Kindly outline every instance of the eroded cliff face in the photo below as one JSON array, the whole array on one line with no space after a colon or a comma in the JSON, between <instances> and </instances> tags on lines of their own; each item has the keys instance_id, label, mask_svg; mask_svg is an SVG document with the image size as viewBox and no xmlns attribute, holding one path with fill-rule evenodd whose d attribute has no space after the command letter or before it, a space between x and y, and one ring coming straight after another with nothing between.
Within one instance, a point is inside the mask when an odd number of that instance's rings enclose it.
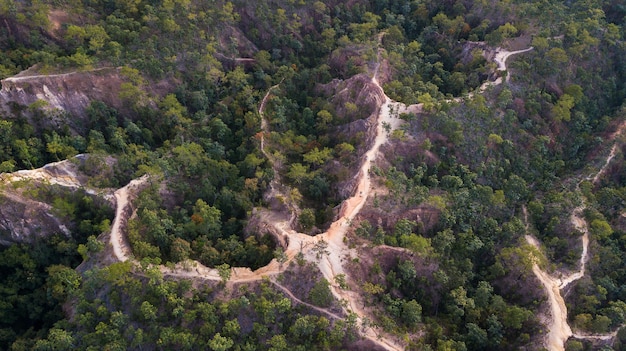
<instances>
[{"instance_id":1,"label":"eroded cliff face","mask_svg":"<svg viewBox=\"0 0 626 351\"><path fill-rule=\"evenodd\" d=\"M16 105L28 106L39 100L44 100L48 104L43 108L61 110L74 117L81 118L85 116L85 110L92 100L99 100L117 109L122 109L122 103L118 96L122 79L117 68L103 68L87 71L78 71L59 74L45 75L25 71L13 77L7 78L1 81L2 87L0 91L0 111L9 116L14 112L12 108Z\"/></svg>"},{"instance_id":2,"label":"eroded cliff face","mask_svg":"<svg viewBox=\"0 0 626 351\"><path fill-rule=\"evenodd\" d=\"M0 196L0 244L5 245L15 243L27 243L35 241L38 238L46 237L56 234L70 235L67 224L55 214L53 208L49 204L27 198L24 195L14 191L4 190Z\"/></svg>"},{"instance_id":3,"label":"eroded cliff face","mask_svg":"<svg viewBox=\"0 0 626 351\"><path fill-rule=\"evenodd\" d=\"M69 217L72 211L71 205L67 204L67 209L62 201L57 205L55 201L65 197L60 195L82 189L86 195L102 198L105 203L113 203L112 189L94 189L87 187L87 177L78 171L79 164L87 159L88 155L78 155L72 159L49 164L41 168L0 174L0 244L21 243L33 242L37 239L59 234L70 236L72 228L76 226Z\"/></svg>"}]
</instances>

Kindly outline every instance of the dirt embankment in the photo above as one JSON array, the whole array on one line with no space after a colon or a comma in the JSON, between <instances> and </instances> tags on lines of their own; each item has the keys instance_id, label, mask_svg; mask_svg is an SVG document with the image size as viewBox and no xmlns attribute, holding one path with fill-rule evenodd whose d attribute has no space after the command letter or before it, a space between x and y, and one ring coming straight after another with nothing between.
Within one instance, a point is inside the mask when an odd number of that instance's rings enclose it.
<instances>
[{"instance_id":1,"label":"dirt embankment","mask_svg":"<svg viewBox=\"0 0 626 351\"><path fill-rule=\"evenodd\" d=\"M48 236L56 233L60 233L66 235L70 234L67 228L68 223L65 223L55 215L52 206L46 203L30 199L21 192L5 189L0 194L0 245L8 245L14 243L23 243L31 242L39 238Z\"/></svg>"}]
</instances>

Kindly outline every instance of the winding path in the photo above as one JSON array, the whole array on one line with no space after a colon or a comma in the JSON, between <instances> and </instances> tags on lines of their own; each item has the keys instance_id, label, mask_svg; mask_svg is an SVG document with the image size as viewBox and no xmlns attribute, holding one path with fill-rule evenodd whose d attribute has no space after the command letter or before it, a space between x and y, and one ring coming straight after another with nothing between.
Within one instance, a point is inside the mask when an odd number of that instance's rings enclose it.
<instances>
[{"instance_id":1,"label":"winding path","mask_svg":"<svg viewBox=\"0 0 626 351\"><path fill-rule=\"evenodd\" d=\"M375 140L371 148L366 152L357 176L357 187L352 197L345 200L341 206L338 218L329 228L326 232L313 237L299 233L283 226L279 229L289 237L289 246L286 251L290 259L304 247L308 249L304 252L308 260L313 261L318 260L317 253L310 249L317 243L323 241L327 243L327 255L322 255L318 265L323 275L331 284L331 291L338 300L344 300L349 308L345 308L346 312L351 311L357 315L358 323L364 325L364 317L368 314L361 308L362 304L357 293L341 289L334 283L336 275L345 274L342 262L345 257L356 256L355 252L347 248L343 240L350 222L358 213L365 203L371 187L368 175L371 165L376 156L381 145L387 141L387 135L383 130L383 123L389 124L393 129L401 123L400 119L391 117L390 108L393 104L383 91L376 78L380 64L377 63L372 82L379 90L384 99L382 104L379 108ZM388 338L382 337L372 328L367 327L363 331L364 336L374 342L388 350L404 350L403 346ZM264 132L268 132L268 125L263 114L267 99L272 89L278 87L275 85L269 89L262 101L259 110L259 114L262 119L262 128ZM264 274L274 274L273 270L267 270ZM262 147L262 151L266 157L271 158ZM274 173L279 174L276 168Z\"/></svg>"},{"instance_id":2,"label":"winding path","mask_svg":"<svg viewBox=\"0 0 626 351\"><path fill-rule=\"evenodd\" d=\"M533 50L535 48L531 47L522 50L512 51L508 51L498 47L495 54L494 61L497 65L497 70L501 72L507 71L506 62L510 56L515 55ZM478 89L479 93L483 92L490 86L495 86L499 85L503 82L502 77L498 77L495 81L492 82L488 81L482 84ZM511 75L507 73L505 81L508 83ZM474 95L471 92L470 97Z\"/></svg>"},{"instance_id":3,"label":"winding path","mask_svg":"<svg viewBox=\"0 0 626 351\"><path fill-rule=\"evenodd\" d=\"M21 170L8 174L2 176L5 181L12 182L16 182L26 180L35 180L44 182L51 184L74 189L80 188L84 189L87 193L92 195L101 196L110 201L114 199L109 190L97 189L88 186L81 181L77 175L75 165L69 159L48 164L40 168L28 170ZM79 159L83 158L85 155L80 154L73 157Z\"/></svg>"},{"instance_id":4,"label":"winding path","mask_svg":"<svg viewBox=\"0 0 626 351\"><path fill-rule=\"evenodd\" d=\"M595 335L596 334L574 333L568 323L568 315L566 305L560 291L572 283L584 277L586 270L586 264L588 260L589 232L588 227L583 215L586 205L584 204L575 208L572 212L570 220L576 230L582 232L582 251L579 263L579 270L564 277L560 274L557 278L540 269L538 265L538 258L534 256L532 271L542 284L547 294L551 314L548 328L549 332L546 336L546 347L551 351L565 351L564 345L570 337L592 340L612 340L617 334L619 328L611 333ZM594 175L584 178L593 182L597 183L616 154L618 148L615 142L610 152L601 168ZM527 233L525 237L527 243L541 251L541 246L537 239L528 233L528 222L526 209L524 206L523 210ZM626 126L624 122L617 131L611 135L612 140L622 133Z\"/></svg>"},{"instance_id":5,"label":"winding path","mask_svg":"<svg viewBox=\"0 0 626 351\"><path fill-rule=\"evenodd\" d=\"M366 202L371 189L371 183L369 175L372 162L376 160L380 147L388 140L388 134L393 130L399 128L403 121L395 117L392 111L399 113L406 112L411 108L421 108L419 107L408 107L403 104L392 101L384 92L378 80L378 73L380 66L380 59L381 49L378 49L377 61L371 83L376 86L383 98L376 123L376 135L372 146L364 155L360 169L357 175L357 186L353 196L343 201L339 214L339 219L333 223L326 232L317 236L318 240L325 240L328 244L328 252L319 263L319 267L326 279L332 283L337 275L346 274L343 268L342 260L358 257L356 252L346 247L344 237L351 222L360 211ZM337 299L346 301L350 310L355 313L360 324L365 325L364 317L368 315L360 296L354 292L342 289L336 284L331 284L331 290ZM366 337L388 350L403 350L404 346L391 338L380 335L372 327L364 327L363 331ZM380 43L383 33L378 38Z\"/></svg>"},{"instance_id":6,"label":"winding path","mask_svg":"<svg viewBox=\"0 0 626 351\"><path fill-rule=\"evenodd\" d=\"M115 191L114 195L116 202L116 212L114 220L111 227L110 240L115 256L119 261L125 261L132 258L132 251L121 228L125 225L132 211L129 211L130 202L129 197L145 184L149 178L148 174L136 179L134 179L125 186Z\"/></svg>"},{"instance_id":7,"label":"winding path","mask_svg":"<svg viewBox=\"0 0 626 351\"><path fill-rule=\"evenodd\" d=\"M512 51L508 51L498 47L495 52L494 61L497 65L497 70L501 72L507 71L506 62L510 56L530 51L535 48L531 47L522 50ZM495 81L486 81L477 89L477 93L480 94L484 93L488 87L500 85L503 81L502 77L498 77ZM472 99L475 95L475 92L471 92L465 97L457 97L450 99L444 100L447 102L462 102L466 98ZM506 79L507 84L510 79L510 74L507 74Z\"/></svg>"},{"instance_id":8,"label":"winding path","mask_svg":"<svg viewBox=\"0 0 626 351\"><path fill-rule=\"evenodd\" d=\"M496 50L496 55L495 53L494 61L498 66L498 71L505 71L507 70L506 63L507 59L511 56L530 51L534 49L535 48L531 47L525 49L514 51L510 51L504 50L500 47L499 46ZM506 81L508 82L509 77L507 75L507 79Z\"/></svg>"}]
</instances>

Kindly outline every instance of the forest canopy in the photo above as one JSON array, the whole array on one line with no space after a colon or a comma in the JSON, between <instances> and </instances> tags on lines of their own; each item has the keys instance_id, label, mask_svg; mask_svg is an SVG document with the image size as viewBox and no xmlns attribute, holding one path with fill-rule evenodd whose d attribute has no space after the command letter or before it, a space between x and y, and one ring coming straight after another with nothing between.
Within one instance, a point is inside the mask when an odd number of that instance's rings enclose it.
<instances>
[{"instance_id":1,"label":"forest canopy","mask_svg":"<svg viewBox=\"0 0 626 351\"><path fill-rule=\"evenodd\" d=\"M18 194L44 204L70 229L21 243L5 242L13 234L1 227L0 348L9 350L94 349L328 350L373 348L376 341L361 338L369 327L400 342L406 350L506 350L543 348L549 314L546 293L533 272L534 262L551 275L579 270L584 231L590 239L586 273L568 288L566 299L569 326L584 334L617 332L610 343L570 340L565 349L619 349L626 338L626 272L622 263L626 247L623 122L626 117L626 9L619 0L517 1L274 0L270 1L176 0L0 0L0 175L3 179L0 215ZM114 262L108 242L116 203L82 190L63 191L49 184L10 185L9 174L73 158L89 189L119 189L146 174L149 179L133 198L124 232L134 261ZM312 236L327 231L355 192L359 171L367 161L372 191L349 226L343 245L359 254L342 263L346 271L326 280L317 268L334 250L323 239L312 245L313 263L301 255L287 255L288 241L273 223L287 217L288 229ZM388 138L375 159L368 159L385 97L416 108L389 112L401 127L381 125ZM279 274L249 284L227 285L235 267L258 269L276 261ZM184 279L162 273L181 266L201 272L191 261L219 271L222 281ZM347 313L347 302L338 301L336 291L354 291L369 316ZM495 55L522 49L500 69ZM539 250L527 244L527 234L542 244Z\"/></svg>"}]
</instances>

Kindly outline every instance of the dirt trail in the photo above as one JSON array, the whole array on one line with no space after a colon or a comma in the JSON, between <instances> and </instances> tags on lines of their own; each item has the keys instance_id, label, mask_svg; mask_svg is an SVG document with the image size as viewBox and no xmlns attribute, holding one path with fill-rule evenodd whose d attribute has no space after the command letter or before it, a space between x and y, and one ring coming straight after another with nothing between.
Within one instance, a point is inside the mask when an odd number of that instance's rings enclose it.
<instances>
[{"instance_id":1,"label":"dirt trail","mask_svg":"<svg viewBox=\"0 0 626 351\"><path fill-rule=\"evenodd\" d=\"M503 72L507 70L506 62L510 56L515 55L533 50L535 48L531 47L526 49L514 51L508 51L498 47L495 54L494 61L497 65L497 70ZM483 92L490 86L497 86L503 82L502 77L498 77L495 81L492 82L488 81L482 84L478 89L479 93ZM508 83L511 75L507 73L505 81ZM470 92L469 96L470 98L474 95Z\"/></svg>"},{"instance_id":2,"label":"dirt trail","mask_svg":"<svg viewBox=\"0 0 626 351\"><path fill-rule=\"evenodd\" d=\"M383 130L383 123L387 124L392 128L397 128L401 122L400 118L391 118L391 107L395 105L385 94L385 99L380 108L379 116L377 120L376 137L372 147L365 154L361 168L356 176L358 184L353 196L343 202L339 215L339 219L334 222L325 233L313 237L293 231L287 221L277 222L275 227L288 236L289 240L289 246L285 251L290 261L302 248L309 261L318 261L317 254L310 250L320 240L327 242L326 254L319 262L319 267L323 275L331 284L331 290L337 299L346 301L346 312L351 311L357 314L357 322L362 324L367 313L360 308L361 302L358 294L340 289L334 282L337 275L345 273L342 262L345 257L350 257L357 254L347 248L343 239L351 221L365 204L371 185L368 175L371 163L375 158L381 145L387 140L387 135ZM403 347L390 340L379 336L373 328L365 328L363 335L388 350L402 350ZM259 110L263 133L268 132L268 125L263 113L270 92L278 86L278 84L269 89L262 101ZM258 270L250 275L250 279L259 275L266 275L278 273L277 263L274 259L269 265ZM372 82L384 93L376 78L381 63L377 62ZM261 139L261 148L264 155L272 161L272 157L265 151L262 134ZM233 277L232 281L242 281L243 277ZM278 192L277 187L271 186L270 192ZM276 168L274 174L279 175Z\"/></svg>"},{"instance_id":3,"label":"dirt trail","mask_svg":"<svg viewBox=\"0 0 626 351\"><path fill-rule=\"evenodd\" d=\"M543 285L547 295L550 307L550 320L548 326L548 333L546 336L545 346L551 351L564 351L564 344L573 334L567 320L567 308L560 291L562 283L561 279L553 277L539 268L536 257L534 259L532 270L535 275ZM540 245L536 238L528 234L524 236L528 244L540 250Z\"/></svg>"},{"instance_id":4,"label":"dirt trail","mask_svg":"<svg viewBox=\"0 0 626 351\"><path fill-rule=\"evenodd\" d=\"M494 58L494 62L498 65L498 70L501 71L505 71L507 70L506 63L507 60L510 56L530 51L534 49L533 47L530 47L526 49L514 51L510 51L504 50L500 47L496 48L496 54ZM508 75L506 81L508 82Z\"/></svg>"},{"instance_id":5,"label":"dirt trail","mask_svg":"<svg viewBox=\"0 0 626 351\"><path fill-rule=\"evenodd\" d=\"M582 251L579 263L579 271L570 274L564 277L561 273L557 278L540 269L537 263L538 258L533 256L533 272L542 284L548 296L548 300L550 305L551 317L548 327L549 331L546 337L546 347L551 351L563 351L565 343L571 336L579 339L612 340L617 334L618 329L611 333L598 335L579 333L574 333L568 323L567 316L567 308L560 291L572 283L584 277L586 270L586 264L588 260L589 232L588 226L582 215L587 205L584 204L575 208L572 212L570 220L576 230L582 232ZM616 154L618 148L615 142L610 153L607 157L603 165L595 175L586 178L595 184L604 173L609 164ZM527 243L541 251L540 244L537 239L529 234L525 235ZM612 134L612 140L622 133L624 128L626 128L626 124L622 123L617 131ZM523 210L526 227L528 234L528 222L526 209L524 206Z\"/></svg>"},{"instance_id":6,"label":"dirt trail","mask_svg":"<svg viewBox=\"0 0 626 351\"><path fill-rule=\"evenodd\" d=\"M580 270L577 272L571 274L567 277L562 279L559 287L562 289L566 287L573 282L577 280L582 278L585 274L586 263L588 259L588 255L589 233L586 221L582 218L585 206L579 206L573 210L570 219L571 222L577 230L583 233L581 240L582 240L582 251L580 259Z\"/></svg>"},{"instance_id":7,"label":"dirt trail","mask_svg":"<svg viewBox=\"0 0 626 351\"><path fill-rule=\"evenodd\" d=\"M593 178L591 178L593 184L597 184L597 183L606 170L608 166L612 160L616 155L618 150L618 146L616 142L612 148L610 153L601 169L596 174Z\"/></svg>"},{"instance_id":8,"label":"dirt trail","mask_svg":"<svg viewBox=\"0 0 626 351\"><path fill-rule=\"evenodd\" d=\"M381 50L378 50L378 59L372 79L372 83L378 88L384 99L379 109L379 113L376 123L376 136L371 147L364 155L361 166L357 175L357 186L353 196L344 201L339 212L339 219L332 224L326 232L317 236L318 240L325 240L328 244L328 254L319 262L319 267L325 277L331 284L331 290L336 298L346 301L349 309L357 315L358 322L364 325L365 317L369 314L365 309L361 297L356 293L341 289L334 282L335 277L340 274L345 274L342 261L358 256L356 252L347 248L344 242L344 237L351 222L359 212L366 202L371 189L371 183L369 173L372 163L376 159L381 145L387 142L389 133L393 130L399 128L403 121L395 116L410 109L403 104L395 102L386 96L377 79L380 65L380 58ZM389 350L404 350L403 346L394 340L380 335L372 328L364 327L364 335ZM379 41L383 38L380 34Z\"/></svg>"},{"instance_id":9,"label":"dirt trail","mask_svg":"<svg viewBox=\"0 0 626 351\"><path fill-rule=\"evenodd\" d=\"M261 142L260 148L262 153L273 163L273 157L266 152L264 145L264 134L269 132L269 127L264 115L265 108L268 99L272 90L277 89L282 82L282 80L278 84L271 86L267 91L261 102L260 107L259 105L258 113L261 119L261 130L262 128L261 137ZM275 175L279 174L275 172Z\"/></svg>"},{"instance_id":10,"label":"dirt trail","mask_svg":"<svg viewBox=\"0 0 626 351\"><path fill-rule=\"evenodd\" d=\"M5 78L1 81L2 83L7 82L15 82L35 79L48 78L58 78L70 76L76 74L101 71L106 70L119 69L115 67L102 67L100 68L92 69L88 70L74 71L65 73L55 74L45 75L47 74L28 75L26 71L22 72L15 76Z\"/></svg>"},{"instance_id":11,"label":"dirt trail","mask_svg":"<svg viewBox=\"0 0 626 351\"><path fill-rule=\"evenodd\" d=\"M502 72L507 70L506 62L510 56L530 51L534 49L532 46L526 49L514 51L507 51L498 46L493 60L497 65L497 70ZM478 94L485 92L488 87L500 85L503 81L502 77L498 77L495 81L487 81L482 84L478 89ZM457 97L452 99L446 100L448 102L455 102L459 103L463 101L465 97ZM474 97L475 92L471 92L466 96L470 99ZM510 74L507 74L506 79L507 84L510 79Z\"/></svg>"},{"instance_id":12,"label":"dirt trail","mask_svg":"<svg viewBox=\"0 0 626 351\"><path fill-rule=\"evenodd\" d=\"M263 98L259 107L258 112L261 119L260 148L263 155L268 159L272 166L274 176L270 183L265 197L273 199L279 196L283 198L287 207L289 208L290 216L288 222L290 227L294 223L299 212L299 209L296 204L290 201L290 196L284 192L280 175L279 163L265 148L265 144L264 140L265 134L270 134L269 126L264 114L266 105L272 91L272 90L277 89L284 80L284 79L278 83L270 87Z\"/></svg>"},{"instance_id":13,"label":"dirt trail","mask_svg":"<svg viewBox=\"0 0 626 351\"><path fill-rule=\"evenodd\" d=\"M565 342L572 335L572 331L567 321L567 309L560 292L560 280L552 277L547 273L541 270L535 261L531 270L540 281L544 287L549 301L551 316L550 324L548 326L549 331L546 337L546 347L551 351L563 351ZM529 244L539 249L539 244L537 240L529 234L524 237Z\"/></svg>"},{"instance_id":14,"label":"dirt trail","mask_svg":"<svg viewBox=\"0 0 626 351\"><path fill-rule=\"evenodd\" d=\"M69 160L66 160L48 164L38 169L30 170L21 170L10 174L5 179L9 182L16 182L26 180L35 180L44 182L69 188L80 188L93 195L101 196L110 201L114 201L116 205L116 213L111 228L110 241L112 245L115 257L121 261L126 261L132 257L131 251L121 230L122 224L126 222L129 216L125 211L129 203L129 198L134 190L146 182L149 176L145 175L132 181L124 187L119 189L112 194L111 191L104 189L94 189L86 186L79 178L76 172L75 165ZM76 158L81 158L85 155L77 155Z\"/></svg>"},{"instance_id":15,"label":"dirt trail","mask_svg":"<svg viewBox=\"0 0 626 351\"><path fill-rule=\"evenodd\" d=\"M136 193L136 190L146 183L148 179L148 175L145 175L140 178L134 179L125 186L117 190L114 194L116 202L116 212L114 220L111 227L110 242L113 248L115 257L120 261L125 261L132 258L132 251L121 228L127 221L131 214L126 212L129 205L129 199L132 194Z\"/></svg>"},{"instance_id":16,"label":"dirt trail","mask_svg":"<svg viewBox=\"0 0 626 351\"><path fill-rule=\"evenodd\" d=\"M287 288L272 279L271 282L282 291L286 294L293 300L300 304L304 305L312 309L327 315L335 319L340 320L344 318L327 310L303 301L297 297Z\"/></svg>"}]
</instances>

